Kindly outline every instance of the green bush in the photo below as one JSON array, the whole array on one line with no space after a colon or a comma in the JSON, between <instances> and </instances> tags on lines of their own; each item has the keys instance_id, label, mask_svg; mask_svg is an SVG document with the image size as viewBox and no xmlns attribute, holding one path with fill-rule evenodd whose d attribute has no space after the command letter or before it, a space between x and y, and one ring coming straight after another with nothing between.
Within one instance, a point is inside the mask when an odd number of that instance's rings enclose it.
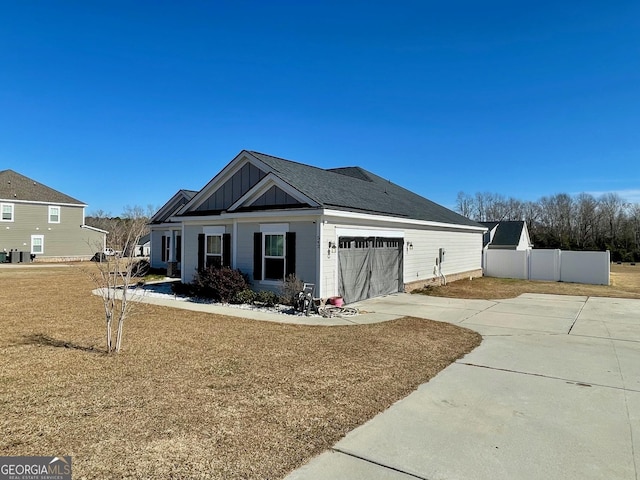
<instances>
[{"instance_id":1,"label":"green bush","mask_svg":"<svg viewBox=\"0 0 640 480\"><path fill-rule=\"evenodd\" d=\"M171 282L171 288L172 292L176 295L192 297L197 295L196 288L191 284L179 282Z\"/></svg>"},{"instance_id":2,"label":"green bush","mask_svg":"<svg viewBox=\"0 0 640 480\"><path fill-rule=\"evenodd\" d=\"M235 270L228 267L216 267L212 266L197 272L193 283L197 296L210 299L219 302L228 303L240 292L247 289L247 283L244 276L239 270Z\"/></svg>"},{"instance_id":3,"label":"green bush","mask_svg":"<svg viewBox=\"0 0 640 480\"><path fill-rule=\"evenodd\" d=\"M278 304L280 300L279 295L274 292L270 291L263 290L256 293L255 303L259 303L266 307L272 307Z\"/></svg>"},{"instance_id":4,"label":"green bush","mask_svg":"<svg viewBox=\"0 0 640 480\"><path fill-rule=\"evenodd\" d=\"M251 304L255 302L256 296L256 292L248 288L247 288L237 293L232 299L230 303L237 304Z\"/></svg>"}]
</instances>

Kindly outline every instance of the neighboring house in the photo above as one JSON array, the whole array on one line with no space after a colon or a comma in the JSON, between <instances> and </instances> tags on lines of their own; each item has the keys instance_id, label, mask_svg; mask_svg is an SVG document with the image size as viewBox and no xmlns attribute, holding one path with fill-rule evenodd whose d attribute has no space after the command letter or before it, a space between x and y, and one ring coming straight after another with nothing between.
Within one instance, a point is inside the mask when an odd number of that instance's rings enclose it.
<instances>
[{"instance_id":1,"label":"neighboring house","mask_svg":"<svg viewBox=\"0 0 640 480\"><path fill-rule=\"evenodd\" d=\"M157 268L168 269L169 276L179 276L180 270L181 253L182 225L179 221L172 221L171 218L196 195L197 191L187 190L180 190L156 212L150 221L150 264L152 268Z\"/></svg>"},{"instance_id":2,"label":"neighboring house","mask_svg":"<svg viewBox=\"0 0 640 480\"><path fill-rule=\"evenodd\" d=\"M483 225L487 227L488 231L484 234L483 243L484 249L497 249L520 250L527 250L533 247L528 231L527 226L525 221L502 221L500 222L479 222Z\"/></svg>"},{"instance_id":3,"label":"neighboring house","mask_svg":"<svg viewBox=\"0 0 640 480\"><path fill-rule=\"evenodd\" d=\"M151 249L150 246L150 234L146 234L140 238L138 245L136 245L135 250L135 255L138 256L149 257Z\"/></svg>"},{"instance_id":4,"label":"neighboring house","mask_svg":"<svg viewBox=\"0 0 640 480\"><path fill-rule=\"evenodd\" d=\"M180 201L179 192L154 217L152 224L152 266L161 265L166 258L179 260L182 282L191 282L197 270L209 265L228 265L249 275L255 289L279 290L286 276L294 274L303 281L316 284L315 297L343 296L346 302L417 288L445 276L448 280L482 275L481 262L483 226L359 167L323 169L255 152L243 150L220 172L173 215L165 216ZM181 246L178 254L172 244Z\"/></svg>"},{"instance_id":5,"label":"neighboring house","mask_svg":"<svg viewBox=\"0 0 640 480\"><path fill-rule=\"evenodd\" d=\"M107 232L85 225L85 209L87 205L73 198L11 170L2 170L0 174L0 251L6 252L15 251L24 253L23 258L28 255L36 260L78 260L91 259L95 252L104 250Z\"/></svg>"}]
</instances>

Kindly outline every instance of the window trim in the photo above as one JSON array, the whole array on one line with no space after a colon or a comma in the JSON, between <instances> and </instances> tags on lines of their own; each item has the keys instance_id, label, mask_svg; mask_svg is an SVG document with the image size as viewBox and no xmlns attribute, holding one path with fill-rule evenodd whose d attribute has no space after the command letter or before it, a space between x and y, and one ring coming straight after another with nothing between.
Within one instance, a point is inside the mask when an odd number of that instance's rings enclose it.
<instances>
[{"instance_id":1,"label":"window trim","mask_svg":"<svg viewBox=\"0 0 640 480\"><path fill-rule=\"evenodd\" d=\"M268 223L264 224L260 224L261 242L261 247L260 251L261 257L261 283L266 284L278 285L283 283L285 279L287 270L287 260L286 256L287 250L287 234L289 231L289 223ZM283 256L281 257L265 256L266 239L266 235L281 235L283 238ZM282 258L283 262L283 279L266 279L266 258Z\"/></svg>"},{"instance_id":2,"label":"window trim","mask_svg":"<svg viewBox=\"0 0 640 480\"><path fill-rule=\"evenodd\" d=\"M165 262L168 262L171 258L171 233L167 232L164 236L164 250L162 253L162 258L163 256Z\"/></svg>"},{"instance_id":3,"label":"window trim","mask_svg":"<svg viewBox=\"0 0 640 480\"><path fill-rule=\"evenodd\" d=\"M48 208L48 223L53 224L60 224L61 222L61 207L57 205L49 205ZM57 209L57 213L58 219L57 221L52 221L51 216L52 218L52 209Z\"/></svg>"},{"instance_id":4,"label":"window trim","mask_svg":"<svg viewBox=\"0 0 640 480\"><path fill-rule=\"evenodd\" d=\"M43 255L44 253L44 235L31 235L31 246L30 253L36 255ZM35 251L34 247L35 245L33 240L40 239L40 245L41 251Z\"/></svg>"},{"instance_id":5,"label":"window trim","mask_svg":"<svg viewBox=\"0 0 640 480\"><path fill-rule=\"evenodd\" d=\"M208 260L210 258L219 258L219 265L221 266L223 265L224 251L224 247L223 234L213 233L205 233L204 258L204 265L207 269L209 265ZM209 253L208 250L209 243L208 242L208 238L218 237L220 244L220 253Z\"/></svg>"},{"instance_id":6,"label":"window trim","mask_svg":"<svg viewBox=\"0 0 640 480\"><path fill-rule=\"evenodd\" d=\"M263 282L272 283L282 283L286 276L286 240L286 232L280 232L271 231L267 232L262 232L262 272ZM266 255L266 236L282 236L282 255L280 256ZM266 264L268 259L273 259L282 260L282 265L283 275L281 279L266 278L267 272Z\"/></svg>"},{"instance_id":7,"label":"window trim","mask_svg":"<svg viewBox=\"0 0 640 480\"><path fill-rule=\"evenodd\" d=\"M15 205L16 204L3 202L4 203L0 203L0 221L5 222L14 222L15 220ZM6 206L10 207L11 213L11 218L9 219L5 219L3 218L4 212L4 207Z\"/></svg>"}]
</instances>

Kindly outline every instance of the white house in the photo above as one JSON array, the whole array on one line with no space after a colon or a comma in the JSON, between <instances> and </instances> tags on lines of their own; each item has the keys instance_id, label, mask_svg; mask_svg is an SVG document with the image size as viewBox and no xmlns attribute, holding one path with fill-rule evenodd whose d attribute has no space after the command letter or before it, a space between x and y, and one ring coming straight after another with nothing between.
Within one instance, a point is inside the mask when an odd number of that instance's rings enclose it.
<instances>
[{"instance_id":1,"label":"white house","mask_svg":"<svg viewBox=\"0 0 640 480\"><path fill-rule=\"evenodd\" d=\"M182 224L178 221L171 221L171 217L177 213L197 192L183 189L178 191L169 201L154 214L150 221L150 246L149 250L150 264L152 268L168 269L168 276L177 276L179 273L179 267L181 255Z\"/></svg>"},{"instance_id":2,"label":"white house","mask_svg":"<svg viewBox=\"0 0 640 480\"><path fill-rule=\"evenodd\" d=\"M249 275L256 289L278 290L287 275L294 274L303 281L316 284L316 296L325 297L340 295L348 303L371 297L421 287L445 276L449 280L482 275L481 260L485 227L359 167L323 169L251 151L243 150L197 193L179 191L153 218L151 228L151 261L154 268L176 261L183 283L192 281L196 271L210 265L228 265Z\"/></svg>"}]
</instances>

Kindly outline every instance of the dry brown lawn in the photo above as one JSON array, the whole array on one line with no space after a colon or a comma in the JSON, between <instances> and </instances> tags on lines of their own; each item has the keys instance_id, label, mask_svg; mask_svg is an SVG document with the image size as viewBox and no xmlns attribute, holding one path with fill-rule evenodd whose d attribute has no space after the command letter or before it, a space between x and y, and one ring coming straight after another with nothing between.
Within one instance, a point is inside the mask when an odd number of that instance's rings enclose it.
<instances>
[{"instance_id":1,"label":"dry brown lawn","mask_svg":"<svg viewBox=\"0 0 640 480\"><path fill-rule=\"evenodd\" d=\"M622 265L614 264L611 268L611 285L606 286L556 282L529 281L489 277L483 277L470 280L460 280L441 287L430 287L414 293L422 293L430 295L454 298L485 299L492 299L513 298L525 293L536 293L627 298L640 298L640 266Z\"/></svg>"},{"instance_id":2,"label":"dry brown lawn","mask_svg":"<svg viewBox=\"0 0 640 480\"><path fill-rule=\"evenodd\" d=\"M74 478L154 478L277 479L333 444L347 432L391 405L481 342L479 334L448 324L408 318L380 324L343 327L310 327L261 322L140 304L125 327L124 352L110 356L104 353L103 313L100 299L90 294L93 284L76 268L0 269L1 308L0 313L0 455L73 455Z\"/></svg>"}]
</instances>

